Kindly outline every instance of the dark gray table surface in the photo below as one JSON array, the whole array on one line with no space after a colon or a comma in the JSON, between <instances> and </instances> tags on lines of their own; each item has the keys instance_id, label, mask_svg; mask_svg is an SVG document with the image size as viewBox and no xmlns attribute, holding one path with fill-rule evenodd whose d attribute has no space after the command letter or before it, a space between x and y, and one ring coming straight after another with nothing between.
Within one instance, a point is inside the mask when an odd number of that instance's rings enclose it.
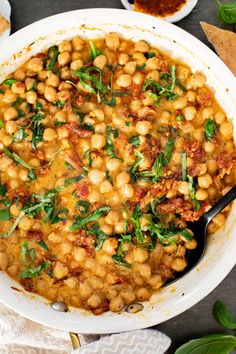
<instances>
[{"instance_id":1,"label":"dark gray table surface","mask_svg":"<svg viewBox=\"0 0 236 354\"><path fill-rule=\"evenodd\" d=\"M168 354L173 354L176 347L188 339L216 332L220 333L221 329L212 318L211 311L213 303L218 299L224 301L236 317L236 268L234 268L221 284L210 294L204 299L192 308L180 315L156 327L171 337L173 345L168 352ZM102 7L119 8L123 8L119 0L28 0L10 0L12 8L12 33L27 25L42 18L62 12L67 11L86 8ZM207 44L206 39L199 25L199 21L205 21L223 27L216 17L216 6L214 0L199 0L198 4L190 15L178 23L179 26L192 34ZM231 29L229 26L225 28Z\"/></svg>"}]
</instances>

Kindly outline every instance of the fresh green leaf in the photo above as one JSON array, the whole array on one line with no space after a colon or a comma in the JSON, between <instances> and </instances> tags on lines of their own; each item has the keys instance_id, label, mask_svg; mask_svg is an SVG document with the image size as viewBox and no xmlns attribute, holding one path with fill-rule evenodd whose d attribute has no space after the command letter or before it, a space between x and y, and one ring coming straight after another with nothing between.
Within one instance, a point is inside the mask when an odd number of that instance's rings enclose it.
<instances>
[{"instance_id":1,"label":"fresh green leaf","mask_svg":"<svg viewBox=\"0 0 236 354\"><path fill-rule=\"evenodd\" d=\"M113 141L112 143L112 135L115 139L116 138L120 135L119 134L118 130L114 129L110 126L108 125L106 128L106 140L107 138L106 145L105 144L104 149L108 155L108 156L113 158L117 158L116 154L115 156Z\"/></svg>"},{"instance_id":2,"label":"fresh green leaf","mask_svg":"<svg viewBox=\"0 0 236 354\"><path fill-rule=\"evenodd\" d=\"M190 198L192 199L194 206L194 207L198 212L199 208L200 210L201 204L196 198L196 195L195 184L192 176L188 175L187 176L189 182L189 186Z\"/></svg>"},{"instance_id":3,"label":"fresh green leaf","mask_svg":"<svg viewBox=\"0 0 236 354\"><path fill-rule=\"evenodd\" d=\"M76 207L80 212L82 214L87 214L89 212L90 208L90 203L88 201L84 200L79 200L78 202L77 200L75 207L76 205Z\"/></svg>"},{"instance_id":4,"label":"fresh green leaf","mask_svg":"<svg viewBox=\"0 0 236 354\"><path fill-rule=\"evenodd\" d=\"M182 180L185 181L187 180L187 156L186 151L183 151L182 154Z\"/></svg>"},{"instance_id":5,"label":"fresh green leaf","mask_svg":"<svg viewBox=\"0 0 236 354\"><path fill-rule=\"evenodd\" d=\"M185 118L181 115L180 114L176 116L176 121L185 121Z\"/></svg>"},{"instance_id":6,"label":"fresh green leaf","mask_svg":"<svg viewBox=\"0 0 236 354\"><path fill-rule=\"evenodd\" d=\"M1 209L0 212L0 221L6 221L12 219L12 216L9 210L9 208L5 209Z\"/></svg>"},{"instance_id":7,"label":"fresh green leaf","mask_svg":"<svg viewBox=\"0 0 236 354\"><path fill-rule=\"evenodd\" d=\"M218 4L218 16L221 22L222 22L226 24L235 24L236 22L236 1L231 1L224 3L220 3L222 2L218 0L217 2Z\"/></svg>"},{"instance_id":8,"label":"fresh green leaf","mask_svg":"<svg viewBox=\"0 0 236 354\"><path fill-rule=\"evenodd\" d=\"M143 92L154 100L154 105L158 105L160 103L159 100L160 96L156 94L149 90L147 91Z\"/></svg>"},{"instance_id":9,"label":"fresh green leaf","mask_svg":"<svg viewBox=\"0 0 236 354\"><path fill-rule=\"evenodd\" d=\"M57 105L60 109L64 108L65 104L66 103L60 100L57 101Z\"/></svg>"},{"instance_id":10,"label":"fresh green leaf","mask_svg":"<svg viewBox=\"0 0 236 354\"><path fill-rule=\"evenodd\" d=\"M60 127L64 125L65 123L66 125L66 122L58 121L60 120L56 120L55 119L54 124L56 127Z\"/></svg>"},{"instance_id":11,"label":"fresh green leaf","mask_svg":"<svg viewBox=\"0 0 236 354\"><path fill-rule=\"evenodd\" d=\"M1 118L0 121L0 131L4 126L4 122Z\"/></svg>"},{"instance_id":12,"label":"fresh green leaf","mask_svg":"<svg viewBox=\"0 0 236 354\"><path fill-rule=\"evenodd\" d=\"M90 228L88 232L93 235L95 236L96 240L96 245L95 249L98 250L100 250L102 248L104 241L109 237L100 229L99 224L94 224L93 223L92 228Z\"/></svg>"},{"instance_id":13,"label":"fresh green leaf","mask_svg":"<svg viewBox=\"0 0 236 354\"><path fill-rule=\"evenodd\" d=\"M154 52L148 52L143 55L148 59L152 58L156 56L156 53Z\"/></svg>"},{"instance_id":14,"label":"fresh green leaf","mask_svg":"<svg viewBox=\"0 0 236 354\"><path fill-rule=\"evenodd\" d=\"M11 87L14 82L15 84L16 80L12 78L10 78L5 80L4 79L3 84L4 84Z\"/></svg>"},{"instance_id":15,"label":"fresh green leaf","mask_svg":"<svg viewBox=\"0 0 236 354\"><path fill-rule=\"evenodd\" d=\"M184 237L187 241L191 241L193 238L193 233L189 232L191 231L187 229L181 229L177 232Z\"/></svg>"},{"instance_id":16,"label":"fresh green leaf","mask_svg":"<svg viewBox=\"0 0 236 354\"><path fill-rule=\"evenodd\" d=\"M0 196L6 196L6 194L7 190L6 185L0 184Z\"/></svg>"},{"instance_id":17,"label":"fresh green leaf","mask_svg":"<svg viewBox=\"0 0 236 354\"><path fill-rule=\"evenodd\" d=\"M47 70L52 71L54 71L55 65L56 64L59 53L58 48L56 45L51 46L48 50L47 55L48 59L47 66Z\"/></svg>"},{"instance_id":18,"label":"fresh green leaf","mask_svg":"<svg viewBox=\"0 0 236 354\"><path fill-rule=\"evenodd\" d=\"M109 102L108 98L106 96L102 99L102 103L106 105L111 107L115 107L116 105L116 98L114 96L113 94Z\"/></svg>"},{"instance_id":19,"label":"fresh green leaf","mask_svg":"<svg viewBox=\"0 0 236 354\"><path fill-rule=\"evenodd\" d=\"M0 94L4 94L5 93L4 90L0 89Z\"/></svg>"},{"instance_id":20,"label":"fresh green leaf","mask_svg":"<svg viewBox=\"0 0 236 354\"><path fill-rule=\"evenodd\" d=\"M75 183L81 180L86 177L86 176L85 172L81 173L80 175L73 177L65 179L65 181L64 186L67 187L70 185Z\"/></svg>"},{"instance_id":21,"label":"fresh green leaf","mask_svg":"<svg viewBox=\"0 0 236 354\"><path fill-rule=\"evenodd\" d=\"M204 135L206 139L206 140L210 140L214 137L217 127L217 125L213 119L209 118L205 121L204 128Z\"/></svg>"},{"instance_id":22,"label":"fresh green leaf","mask_svg":"<svg viewBox=\"0 0 236 354\"><path fill-rule=\"evenodd\" d=\"M75 231L80 228L81 228L88 223L94 221L96 221L107 214L111 209L111 207L109 206L104 206L94 210L93 212L86 217L82 218L79 214L76 218L75 222L71 225L70 229L71 231Z\"/></svg>"},{"instance_id":23,"label":"fresh green leaf","mask_svg":"<svg viewBox=\"0 0 236 354\"><path fill-rule=\"evenodd\" d=\"M229 335L218 334L210 336L204 337L198 339L192 340L184 344L179 348L175 351L175 354L229 354L236 346L236 337Z\"/></svg>"},{"instance_id":24,"label":"fresh green leaf","mask_svg":"<svg viewBox=\"0 0 236 354\"><path fill-rule=\"evenodd\" d=\"M106 171L106 179L110 182L113 187L114 185L111 175L110 177L110 174L108 170L106 170Z\"/></svg>"},{"instance_id":25,"label":"fresh green leaf","mask_svg":"<svg viewBox=\"0 0 236 354\"><path fill-rule=\"evenodd\" d=\"M139 244L142 244L144 241L144 235L142 231L140 222L140 218L142 215L142 213L140 209L140 205L136 205L136 206L131 217L131 220L134 226L134 233L137 240Z\"/></svg>"},{"instance_id":26,"label":"fresh green leaf","mask_svg":"<svg viewBox=\"0 0 236 354\"><path fill-rule=\"evenodd\" d=\"M136 135L135 136L131 136L128 141L129 143L135 147L138 147L140 144L140 136Z\"/></svg>"},{"instance_id":27,"label":"fresh green leaf","mask_svg":"<svg viewBox=\"0 0 236 354\"><path fill-rule=\"evenodd\" d=\"M168 140L166 144L164 154L164 158L163 160L164 164L168 164L170 160L174 146L175 142L175 139L172 139L172 138Z\"/></svg>"},{"instance_id":28,"label":"fresh green leaf","mask_svg":"<svg viewBox=\"0 0 236 354\"><path fill-rule=\"evenodd\" d=\"M162 175L163 169L164 157L162 153L159 153L157 158L155 162L154 161L153 170L155 171L156 175L156 176L157 181Z\"/></svg>"},{"instance_id":29,"label":"fresh green leaf","mask_svg":"<svg viewBox=\"0 0 236 354\"><path fill-rule=\"evenodd\" d=\"M141 71L144 71L146 67L146 64L141 65L137 66L137 69Z\"/></svg>"},{"instance_id":30,"label":"fresh green leaf","mask_svg":"<svg viewBox=\"0 0 236 354\"><path fill-rule=\"evenodd\" d=\"M37 177L34 171L34 170L31 169L30 171L29 169L28 176L30 180L35 180Z\"/></svg>"},{"instance_id":31,"label":"fresh green leaf","mask_svg":"<svg viewBox=\"0 0 236 354\"><path fill-rule=\"evenodd\" d=\"M31 166L22 159L15 153L10 151L8 148L4 147L3 152L4 150L5 155L6 155L12 159L12 160L18 164L20 164L27 169L30 170L32 169L32 166Z\"/></svg>"},{"instance_id":32,"label":"fresh green leaf","mask_svg":"<svg viewBox=\"0 0 236 354\"><path fill-rule=\"evenodd\" d=\"M226 328L232 329L236 329L236 321L231 314L225 305L220 301L216 301L213 307L213 315L216 321L222 326Z\"/></svg>"},{"instance_id":33,"label":"fresh green leaf","mask_svg":"<svg viewBox=\"0 0 236 354\"><path fill-rule=\"evenodd\" d=\"M186 88L177 77L175 81L176 86L180 88L183 92L187 92L187 89Z\"/></svg>"},{"instance_id":34,"label":"fresh green leaf","mask_svg":"<svg viewBox=\"0 0 236 354\"><path fill-rule=\"evenodd\" d=\"M22 279L28 278L32 278L36 277L40 275L42 271L46 270L51 266L51 262L49 261L42 261L39 266L33 267L28 267L30 266L25 267L25 269L19 273L19 278Z\"/></svg>"},{"instance_id":35,"label":"fresh green leaf","mask_svg":"<svg viewBox=\"0 0 236 354\"><path fill-rule=\"evenodd\" d=\"M35 122L33 128L32 142L32 146L33 150L36 150L38 143L43 140L44 126L42 123Z\"/></svg>"},{"instance_id":36,"label":"fresh green leaf","mask_svg":"<svg viewBox=\"0 0 236 354\"><path fill-rule=\"evenodd\" d=\"M89 60L92 61L98 56L102 54L102 51L94 46L94 45L93 41L89 41L90 47L91 48L89 54Z\"/></svg>"},{"instance_id":37,"label":"fresh green leaf","mask_svg":"<svg viewBox=\"0 0 236 354\"><path fill-rule=\"evenodd\" d=\"M43 110L43 106L41 102L37 101L36 102L36 110L41 111Z\"/></svg>"},{"instance_id":38,"label":"fresh green leaf","mask_svg":"<svg viewBox=\"0 0 236 354\"><path fill-rule=\"evenodd\" d=\"M13 144L16 141L22 141L30 135L26 133L24 128L20 128L16 133L13 138L12 141Z\"/></svg>"},{"instance_id":39,"label":"fresh green leaf","mask_svg":"<svg viewBox=\"0 0 236 354\"><path fill-rule=\"evenodd\" d=\"M39 246L46 251L48 251L49 250L47 245L44 240L40 240L38 243Z\"/></svg>"},{"instance_id":40,"label":"fresh green leaf","mask_svg":"<svg viewBox=\"0 0 236 354\"><path fill-rule=\"evenodd\" d=\"M24 102L24 99L18 96L12 106L17 109L18 109L19 105L23 102Z\"/></svg>"},{"instance_id":41,"label":"fresh green leaf","mask_svg":"<svg viewBox=\"0 0 236 354\"><path fill-rule=\"evenodd\" d=\"M129 263L120 255L115 254L115 255L112 256L112 258L117 265L123 266L127 268L132 268L132 265Z\"/></svg>"}]
</instances>

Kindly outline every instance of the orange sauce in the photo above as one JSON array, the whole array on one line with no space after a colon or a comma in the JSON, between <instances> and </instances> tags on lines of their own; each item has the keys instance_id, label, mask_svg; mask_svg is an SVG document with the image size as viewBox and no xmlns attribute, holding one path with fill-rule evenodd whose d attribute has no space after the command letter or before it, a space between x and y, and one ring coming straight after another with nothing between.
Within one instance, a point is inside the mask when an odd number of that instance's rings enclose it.
<instances>
[{"instance_id":1,"label":"orange sauce","mask_svg":"<svg viewBox=\"0 0 236 354\"><path fill-rule=\"evenodd\" d=\"M181 9L183 5L185 5L187 0L150 0L152 1L146 0L135 0L134 3L134 10L137 11L149 14L155 16L159 16L164 17L172 15L177 12Z\"/></svg>"}]
</instances>

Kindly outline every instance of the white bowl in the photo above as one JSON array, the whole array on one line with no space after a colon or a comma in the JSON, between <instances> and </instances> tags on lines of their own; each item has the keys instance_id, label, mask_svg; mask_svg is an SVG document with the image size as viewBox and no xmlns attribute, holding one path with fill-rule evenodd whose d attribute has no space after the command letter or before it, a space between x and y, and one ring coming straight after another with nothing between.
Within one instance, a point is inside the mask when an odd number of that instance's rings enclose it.
<instances>
[{"instance_id":1,"label":"white bowl","mask_svg":"<svg viewBox=\"0 0 236 354\"><path fill-rule=\"evenodd\" d=\"M212 51L191 35L179 28L164 21L142 14L123 10L105 9L87 9L64 13L44 19L29 26L12 35L1 45L0 56L0 80L4 79L7 74L11 72L32 55L47 48L54 43L58 43L77 34L87 38L104 36L109 32L116 32L125 37L134 40L144 39L153 45L165 51L170 55L187 63L193 70L202 72L206 75L208 85L213 89L218 100L231 120L236 119L236 107L235 78L229 70L223 63ZM53 327L74 332L85 333L108 333L126 331L151 326L167 320L179 314L189 308L202 299L220 283L236 263L236 215L234 207L227 220L225 229L209 239L206 254L197 267L177 282L162 289L147 302L143 311L135 315L126 313L118 314L109 312L96 317L84 310L73 310L68 313L60 313L56 312L48 306L48 301L36 295L28 294L23 290L19 292L12 289L11 286L20 288L19 284L11 280L4 272L0 272L0 301L20 314L37 322Z\"/></svg>"},{"instance_id":2,"label":"white bowl","mask_svg":"<svg viewBox=\"0 0 236 354\"><path fill-rule=\"evenodd\" d=\"M174 15L169 15L164 18L160 16L156 15L156 17L164 20L168 22L174 23L179 21L188 15L193 9L196 5L198 1L199 0L187 0L185 4L181 7L181 9L173 14ZM134 5L133 5L127 0L121 0L122 5L123 5L127 10L134 11Z\"/></svg>"}]
</instances>

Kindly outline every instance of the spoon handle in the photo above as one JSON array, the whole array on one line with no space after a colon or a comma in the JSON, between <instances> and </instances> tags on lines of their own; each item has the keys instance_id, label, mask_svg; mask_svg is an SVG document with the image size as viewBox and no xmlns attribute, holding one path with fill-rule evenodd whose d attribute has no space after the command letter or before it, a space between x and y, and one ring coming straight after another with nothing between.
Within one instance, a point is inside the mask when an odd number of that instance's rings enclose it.
<instances>
[{"instance_id":1,"label":"spoon handle","mask_svg":"<svg viewBox=\"0 0 236 354\"><path fill-rule=\"evenodd\" d=\"M207 213L205 213L204 216L203 216L207 223L207 224L220 212L233 201L236 197L236 185L226 193Z\"/></svg>"}]
</instances>

